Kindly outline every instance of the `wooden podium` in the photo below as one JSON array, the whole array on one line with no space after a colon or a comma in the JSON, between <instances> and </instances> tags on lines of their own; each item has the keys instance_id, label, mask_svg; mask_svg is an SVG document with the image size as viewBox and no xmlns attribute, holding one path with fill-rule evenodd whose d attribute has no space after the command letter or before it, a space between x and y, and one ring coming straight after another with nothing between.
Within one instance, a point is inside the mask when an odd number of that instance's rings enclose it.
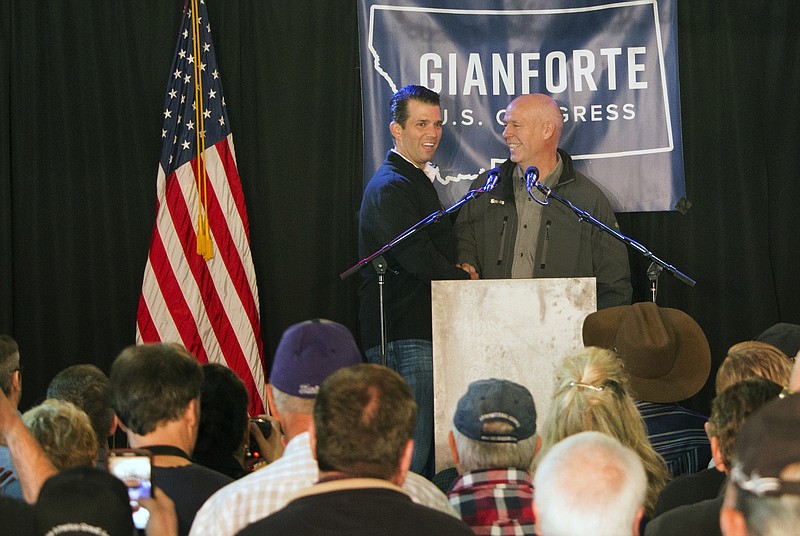
<instances>
[{"instance_id":1,"label":"wooden podium","mask_svg":"<svg viewBox=\"0 0 800 536\"><path fill-rule=\"evenodd\" d=\"M466 392L468 384L479 379L495 378L510 380L525 386L532 392L537 412L537 432L541 429L549 411L556 367L562 358L582 348L582 325L586 316L596 310L596 294L595 278L483 280L471 281L432 281L433 370L434 382L434 432L436 471L454 466L446 436L452 427L452 418L459 398Z\"/></svg>"}]
</instances>

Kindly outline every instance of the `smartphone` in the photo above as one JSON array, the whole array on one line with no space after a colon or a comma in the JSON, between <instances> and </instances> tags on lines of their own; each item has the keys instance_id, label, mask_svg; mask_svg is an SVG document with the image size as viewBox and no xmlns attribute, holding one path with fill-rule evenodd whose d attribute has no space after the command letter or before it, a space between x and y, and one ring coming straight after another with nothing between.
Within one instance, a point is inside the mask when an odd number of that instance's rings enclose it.
<instances>
[{"instance_id":1,"label":"smartphone","mask_svg":"<svg viewBox=\"0 0 800 536\"><path fill-rule=\"evenodd\" d=\"M144 529L150 514L145 508L139 506L139 498L150 498L152 494L151 470L152 464L152 453L145 449L112 449L108 452L107 463L108 471L122 481L127 487L129 499L133 512L133 519L136 529Z\"/></svg>"}]
</instances>

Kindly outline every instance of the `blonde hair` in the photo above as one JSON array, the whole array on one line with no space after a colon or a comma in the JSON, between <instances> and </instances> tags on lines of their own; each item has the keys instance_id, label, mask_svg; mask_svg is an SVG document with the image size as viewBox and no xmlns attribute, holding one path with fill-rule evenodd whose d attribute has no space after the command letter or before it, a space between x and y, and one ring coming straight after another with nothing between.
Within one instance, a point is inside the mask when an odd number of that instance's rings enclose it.
<instances>
[{"instance_id":1,"label":"blonde hair","mask_svg":"<svg viewBox=\"0 0 800 536\"><path fill-rule=\"evenodd\" d=\"M54 399L47 399L41 404L23 413L22 420L40 444L46 455L58 471L81 465L96 465L98 454L98 445L97 438L90 421L86 413L70 402Z\"/></svg>"},{"instance_id":2,"label":"blonde hair","mask_svg":"<svg viewBox=\"0 0 800 536\"><path fill-rule=\"evenodd\" d=\"M770 380L784 387L789 386L792 369L791 359L780 350L772 345L758 341L744 341L730 347L726 356L718 369L715 382L716 394L720 394L728 387L747 379L756 378L762 378Z\"/></svg>"},{"instance_id":3,"label":"blonde hair","mask_svg":"<svg viewBox=\"0 0 800 536\"><path fill-rule=\"evenodd\" d=\"M659 494L669 479L668 471L664 460L653 448L648 438L644 422L627 390L627 382L621 361L613 351L596 347L589 347L566 357L556 374L556 386L553 393L551 409L542 434L543 448L536 460L541 460L549 449L564 438L585 431L597 431L613 437L636 453L641 461L647 475L648 487L644 505L647 516L651 515Z\"/></svg>"}]
</instances>

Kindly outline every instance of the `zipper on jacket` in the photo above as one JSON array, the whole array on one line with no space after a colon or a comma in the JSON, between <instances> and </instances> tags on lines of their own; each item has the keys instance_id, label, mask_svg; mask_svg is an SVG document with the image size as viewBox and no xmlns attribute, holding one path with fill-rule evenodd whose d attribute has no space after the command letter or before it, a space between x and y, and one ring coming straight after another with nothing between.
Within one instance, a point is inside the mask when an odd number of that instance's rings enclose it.
<instances>
[{"instance_id":1,"label":"zipper on jacket","mask_svg":"<svg viewBox=\"0 0 800 536\"><path fill-rule=\"evenodd\" d=\"M500 235L500 244L498 254L497 264L498 266L502 264L504 253L504 245L506 237L506 231L508 219L508 216L505 216L503 220Z\"/></svg>"},{"instance_id":2,"label":"zipper on jacket","mask_svg":"<svg viewBox=\"0 0 800 536\"><path fill-rule=\"evenodd\" d=\"M548 250L550 238L549 231L552 221L548 220L545 227L545 235L544 242L542 250L542 254L540 257L541 261L540 265L540 269L544 270L546 263Z\"/></svg>"}]
</instances>

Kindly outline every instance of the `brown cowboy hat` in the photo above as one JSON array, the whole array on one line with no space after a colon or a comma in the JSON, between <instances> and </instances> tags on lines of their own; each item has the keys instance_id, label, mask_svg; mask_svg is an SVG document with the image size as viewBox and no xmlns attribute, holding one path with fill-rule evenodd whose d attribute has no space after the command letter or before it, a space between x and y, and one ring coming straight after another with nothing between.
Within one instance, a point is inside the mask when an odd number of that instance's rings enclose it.
<instances>
[{"instance_id":1,"label":"brown cowboy hat","mask_svg":"<svg viewBox=\"0 0 800 536\"><path fill-rule=\"evenodd\" d=\"M623 362L628 375L631 394L634 398L646 401L664 403L675 402L689 398L701 389L709 376L711 357L708 341L699 325L687 314L677 309L661 308L651 302L643 302L635 304L613 307L594 312L587 316L583 325L583 340L585 346L595 346L615 350Z\"/></svg>"}]
</instances>

